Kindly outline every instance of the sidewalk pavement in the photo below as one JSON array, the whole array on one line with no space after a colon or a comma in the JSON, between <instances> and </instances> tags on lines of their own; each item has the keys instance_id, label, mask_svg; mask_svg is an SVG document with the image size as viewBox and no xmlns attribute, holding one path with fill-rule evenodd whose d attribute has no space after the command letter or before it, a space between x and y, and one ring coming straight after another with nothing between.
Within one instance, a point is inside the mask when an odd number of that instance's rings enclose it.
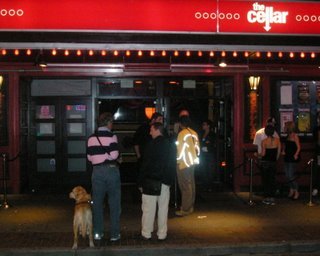
<instances>
[{"instance_id":1,"label":"sidewalk pavement","mask_svg":"<svg viewBox=\"0 0 320 256\"><path fill-rule=\"evenodd\" d=\"M122 237L121 241L113 243L107 242L102 246L90 249L87 240L80 239L78 250L71 250L73 241L72 226L74 201L66 195L9 195L7 201L11 207L7 209L0 208L0 255L85 255L140 255L149 256L173 255L225 255L266 254L283 255L295 253L302 255L320 255L320 203L318 198L314 200L315 206L308 206L309 198L307 194L302 194L300 199L295 201L285 198L277 198L274 206L261 204L262 197L256 196L252 197L254 204L249 206L249 193L239 193L225 192L221 193L211 192L198 193L196 201L195 212L185 217L174 217L174 202L171 204L168 223L169 230L167 240L162 242L157 241L156 236L150 241L140 240L141 207L139 195L135 188L126 186L121 189L123 193L122 203L121 232ZM108 226L108 215L106 211L106 231Z\"/></svg>"}]
</instances>

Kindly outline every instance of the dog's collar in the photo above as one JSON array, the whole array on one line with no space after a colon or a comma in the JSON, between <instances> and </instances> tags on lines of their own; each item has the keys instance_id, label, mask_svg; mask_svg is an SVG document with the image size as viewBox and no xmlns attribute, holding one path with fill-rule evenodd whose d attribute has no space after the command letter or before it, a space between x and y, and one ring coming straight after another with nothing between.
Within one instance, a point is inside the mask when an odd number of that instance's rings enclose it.
<instances>
[{"instance_id":1,"label":"dog's collar","mask_svg":"<svg viewBox=\"0 0 320 256\"><path fill-rule=\"evenodd\" d=\"M79 201L81 202L77 202L76 205L83 204L91 204L91 202L89 201Z\"/></svg>"}]
</instances>

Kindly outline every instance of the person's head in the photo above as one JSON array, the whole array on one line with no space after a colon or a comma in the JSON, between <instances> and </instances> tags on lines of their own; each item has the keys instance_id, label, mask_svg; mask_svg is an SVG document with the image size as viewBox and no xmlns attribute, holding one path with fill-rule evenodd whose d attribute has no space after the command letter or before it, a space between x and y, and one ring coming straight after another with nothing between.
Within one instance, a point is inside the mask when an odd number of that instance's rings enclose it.
<instances>
[{"instance_id":1,"label":"person's head","mask_svg":"<svg viewBox=\"0 0 320 256\"><path fill-rule=\"evenodd\" d=\"M182 109L179 113L179 117L184 116L189 116L189 111L185 109Z\"/></svg>"},{"instance_id":2,"label":"person's head","mask_svg":"<svg viewBox=\"0 0 320 256\"><path fill-rule=\"evenodd\" d=\"M269 125L275 126L276 125L276 121L274 117L269 117L266 121L266 126Z\"/></svg>"},{"instance_id":3,"label":"person's head","mask_svg":"<svg viewBox=\"0 0 320 256\"><path fill-rule=\"evenodd\" d=\"M111 129L113 122L113 115L109 112L105 112L101 114L100 114L97 121L98 125L98 127L109 127L107 128Z\"/></svg>"},{"instance_id":4,"label":"person's head","mask_svg":"<svg viewBox=\"0 0 320 256\"><path fill-rule=\"evenodd\" d=\"M268 136L266 137L272 137L275 131L275 129L273 125L268 125L264 128L266 129L264 130L266 135Z\"/></svg>"},{"instance_id":5,"label":"person's head","mask_svg":"<svg viewBox=\"0 0 320 256\"><path fill-rule=\"evenodd\" d=\"M190 126L190 120L189 116L185 115L181 115L183 116L180 116L179 120L180 126L185 128Z\"/></svg>"},{"instance_id":6,"label":"person's head","mask_svg":"<svg viewBox=\"0 0 320 256\"><path fill-rule=\"evenodd\" d=\"M157 112L156 112L154 113L153 114L151 118L150 121L151 124L156 122L163 123L163 115Z\"/></svg>"},{"instance_id":7,"label":"person's head","mask_svg":"<svg viewBox=\"0 0 320 256\"><path fill-rule=\"evenodd\" d=\"M150 127L150 134L153 139L159 136L163 135L164 131L164 127L162 123L158 122L154 122L156 123L152 123Z\"/></svg>"},{"instance_id":8,"label":"person's head","mask_svg":"<svg viewBox=\"0 0 320 256\"><path fill-rule=\"evenodd\" d=\"M289 134L295 132L295 125L293 121L288 121L286 122L285 123L285 131Z\"/></svg>"},{"instance_id":9,"label":"person's head","mask_svg":"<svg viewBox=\"0 0 320 256\"><path fill-rule=\"evenodd\" d=\"M212 127L212 121L208 119L208 120L203 121L202 124L202 130L206 131L210 131Z\"/></svg>"}]
</instances>

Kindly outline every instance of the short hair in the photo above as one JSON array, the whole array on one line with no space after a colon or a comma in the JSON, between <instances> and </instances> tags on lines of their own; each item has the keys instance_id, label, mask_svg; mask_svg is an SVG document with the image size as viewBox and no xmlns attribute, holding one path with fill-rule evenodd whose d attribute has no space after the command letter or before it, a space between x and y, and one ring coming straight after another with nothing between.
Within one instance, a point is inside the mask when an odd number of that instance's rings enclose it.
<instances>
[{"instance_id":1,"label":"short hair","mask_svg":"<svg viewBox=\"0 0 320 256\"><path fill-rule=\"evenodd\" d=\"M285 122L285 129L287 133L290 133L295 132L295 123L292 121L289 121Z\"/></svg>"},{"instance_id":2,"label":"short hair","mask_svg":"<svg viewBox=\"0 0 320 256\"><path fill-rule=\"evenodd\" d=\"M153 113L153 115L151 116L151 120L154 120L158 118L158 117L162 117L164 116L160 113L158 112L157 112Z\"/></svg>"},{"instance_id":3,"label":"short hair","mask_svg":"<svg viewBox=\"0 0 320 256\"><path fill-rule=\"evenodd\" d=\"M113 121L113 114L112 114L109 112L105 112L101 114L100 114L97 121L98 125L98 127L103 127L108 125L108 123Z\"/></svg>"},{"instance_id":4,"label":"short hair","mask_svg":"<svg viewBox=\"0 0 320 256\"><path fill-rule=\"evenodd\" d=\"M275 129L273 125L268 125L266 126L264 131L267 136L269 137L273 136L273 135L275 131Z\"/></svg>"},{"instance_id":5,"label":"short hair","mask_svg":"<svg viewBox=\"0 0 320 256\"><path fill-rule=\"evenodd\" d=\"M213 122L209 119L204 120L202 123L205 123L212 128Z\"/></svg>"},{"instance_id":6,"label":"short hair","mask_svg":"<svg viewBox=\"0 0 320 256\"><path fill-rule=\"evenodd\" d=\"M190 125L190 121L191 123L189 116L185 115L181 115L183 116L180 116L179 121L181 125L185 127L189 127Z\"/></svg>"},{"instance_id":7,"label":"short hair","mask_svg":"<svg viewBox=\"0 0 320 256\"><path fill-rule=\"evenodd\" d=\"M269 117L266 121L266 125L272 124L273 125L277 124L276 123L276 121L274 117Z\"/></svg>"},{"instance_id":8,"label":"short hair","mask_svg":"<svg viewBox=\"0 0 320 256\"><path fill-rule=\"evenodd\" d=\"M154 122L156 123L151 124L151 127L154 127L155 130L159 130L162 135L164 134L164 125L163 124L159 122Z\"/></svg>"}]
</instances>

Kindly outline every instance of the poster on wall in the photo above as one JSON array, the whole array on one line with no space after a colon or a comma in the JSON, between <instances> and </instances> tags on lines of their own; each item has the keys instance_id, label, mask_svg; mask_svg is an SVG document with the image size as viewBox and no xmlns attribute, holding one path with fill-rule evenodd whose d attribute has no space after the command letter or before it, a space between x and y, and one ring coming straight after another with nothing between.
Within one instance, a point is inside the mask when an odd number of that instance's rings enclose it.
<instances>
[{"instance_id":1,"label":"poster on wall","mask_svg":"<svg viewBox=\"0 0 320 256\"><path fill-rule=\"evenodd\" d=\"M307 83L303 82L304 83L299 84L297 88L298 92L298 100L299 104L309 104L310 102L310 98L309 87Z\"/></svg>"},{"instance_id":2,"label":"poster on wall","mask_svg":"<svg viewBox=\"0 0 320 256\"><path fill-rule=\"evenodd\" d=\"M281 85L280 89L280 93L281 99L280 98L281 104L282 105L292 105L292 86L291 84L287 84L285 85Z\"/></svg>"},{"instance_id":3,"label":"poster on wall","mask_svg":"<svg viewBox=\"0 0 320 256\"><path fill-rule=\"evenodd\" d=\"M298 123L297 127L299 132L305 133L309 133L311 131L310 118L310 110L308 109L299 109L298 118Z\"/></svg>"},{"instance_id":4,"label":"poster on wall","mask_svg":"<svg viewBox=\"0 0 320 256\"><path fill-rule=\"evenodd\" d=\"M292 108L291 110L289 109L284 110L286 111L280 111L280 131L281 133L285 133L285 123L289 121L293 121L293 112Z\"/></svg>"}]
</instances>

